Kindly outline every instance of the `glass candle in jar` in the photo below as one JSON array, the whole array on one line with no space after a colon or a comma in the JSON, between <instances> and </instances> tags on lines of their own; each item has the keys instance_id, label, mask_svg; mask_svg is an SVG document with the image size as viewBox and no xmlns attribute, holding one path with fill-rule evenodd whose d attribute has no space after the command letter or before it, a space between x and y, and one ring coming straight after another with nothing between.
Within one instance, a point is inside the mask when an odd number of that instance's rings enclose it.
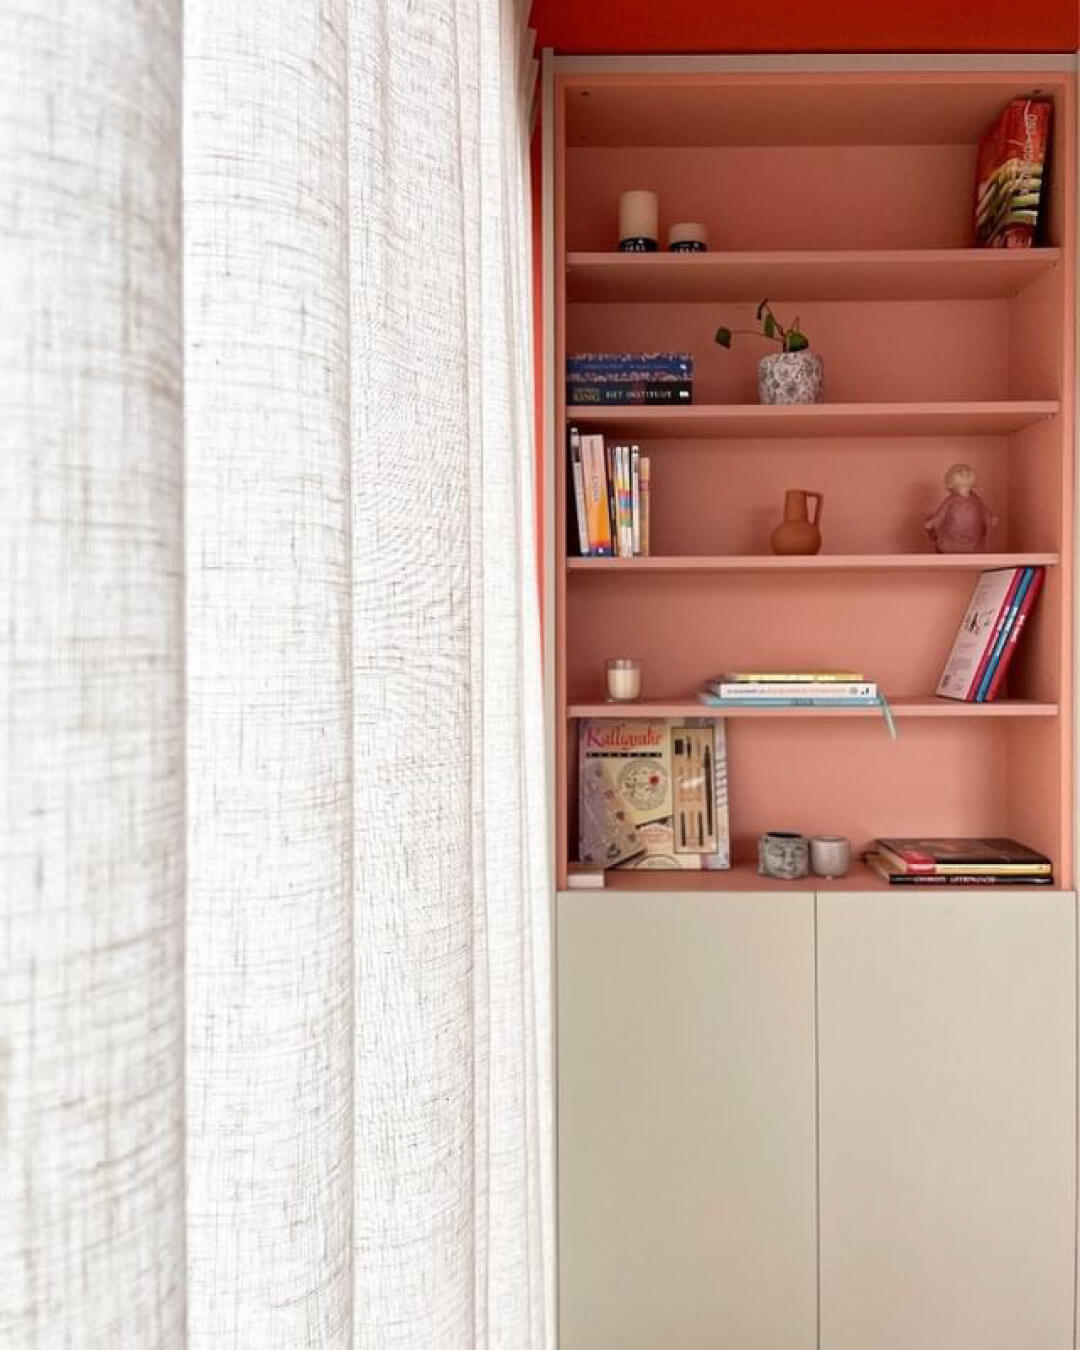
<instances>
[{"instance_id":1,"label":"glass candle in jar","mask_svg":"<svg viewBox=\"0 0 1080 1350\"><path fill-rule=\"evenodd\" d=\"M606 663L607 693L608 701L633 701L640 697L641 685L641 663L636 658L610 658Z\"/></svg>"}]
</instances>

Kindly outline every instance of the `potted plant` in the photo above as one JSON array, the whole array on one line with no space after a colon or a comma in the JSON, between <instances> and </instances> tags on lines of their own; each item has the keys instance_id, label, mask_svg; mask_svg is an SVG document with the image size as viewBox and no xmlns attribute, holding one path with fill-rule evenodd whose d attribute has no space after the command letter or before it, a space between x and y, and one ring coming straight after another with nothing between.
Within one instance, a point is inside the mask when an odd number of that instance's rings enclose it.
<instances>
[{"instance_id":1,"label":"potted plant","mask_svg":"<svg viewBox=\"0 0 1080 1350\"><path fill-rule=\"evenodd\" d=\"M761 330L732 329L722 326L715 333L715 342L725 348L730 348L734 331L764 338L779 345L779 352L763 357L758 366L758 397L761 404L809 404L823 402L823 363L821 357L809 351L809 340L800 328L798 316L787 328L778 322L766 298L758 306L756 314Z\"/></svg>"}]
</instances>

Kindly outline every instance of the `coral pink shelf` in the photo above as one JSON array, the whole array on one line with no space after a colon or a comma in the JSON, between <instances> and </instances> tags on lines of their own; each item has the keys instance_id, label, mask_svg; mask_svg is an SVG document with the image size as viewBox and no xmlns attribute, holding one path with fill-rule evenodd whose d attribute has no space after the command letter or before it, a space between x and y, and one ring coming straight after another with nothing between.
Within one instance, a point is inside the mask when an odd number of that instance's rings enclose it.
<instances>
[{"instance_id":1,"label":"coral pink shelf","mask_svg":"<svg viewBox=\"0 0 1080 1350\"><path fill-rule=\"evenodd\" d=\"M568 422L584 427L598 427L635 436L712 438L723 437L905 436L1007 434L1056 416L1061 406L1055 401L983 401L973 402L886 403L773 406L751 404L701 405L679 407L571 406L566 409Z\"/></svg>"},{"instance_id":2,"label":"coral pink shelf","mask_svg":"<svg viewBox=\"0 0 1080 1350\"><path fill-rule=\"evenodd\" d=\"M1056 565L1060 559L1057 553L1016 553L938 554L911 554L783 556L764 555L635 557L631 558L601 557L573 557L566 560L567 571L594 572L633 572L724 571L751 572L793 571L812 572L886 570L981 570L994 567Z\"/></svg>"},{"instance_id":3,"label":"coral pink shelf","mask_svg":"<svg viewBox=\"0 0 1080 1350\"><path fill-rule=\"evenodd\" d=\"M880 718L883 714L878 706L848 708L828 707L821 708L801 707L789 708L753 707L722 708L692 700L640 700L633 703L611 703L604 701L570 703L567 708L568 718L621 718L637 716L673 718L708 718L873 717ZM961 717L990 718L1053 717L1058 715L1058 704L1010 699L978 704L943 699L910 697L890 699L890 707L897 717Z\"/></svg>"},{"instance_id":4,"label":"coral pink shelf","mask_svg":"<svg viewBox=\"0 0 1080 1350\"><path fill-rule=\"evenodd\" d=\"M758 301L763 295L789 300L933 300L1005 298L1013 296L1061 262L1061 249L992 250L960 248L915 250L840 250L665 254L626 254L615 252L570 253L567 258L567 299L571 302L651 302Z\"/></svg>"},{"instance_id":5,"label":"coral pink shelf","mask_svg":"<svg viewBox=\"0 0 1080 1350\"><path fill-rule=\"evenodd\" d=\"M612 892L641 891L726 891L730 892L777 891L878 891L885 893L926 896L943 892L953 895L962 893L976 900L992 889L997 892L1011 888L975 886L945 887L890 886L862 862L853 862L845 877L831 879L814 876L788 881L758 875L753 863L737 863L728 871L610 870L605 873L605 890ZM1014 887L1026 893L1044 894L1054 887ZM596 890L582 890L580 894L596 894Z\"/></svg>"}]
</instances>

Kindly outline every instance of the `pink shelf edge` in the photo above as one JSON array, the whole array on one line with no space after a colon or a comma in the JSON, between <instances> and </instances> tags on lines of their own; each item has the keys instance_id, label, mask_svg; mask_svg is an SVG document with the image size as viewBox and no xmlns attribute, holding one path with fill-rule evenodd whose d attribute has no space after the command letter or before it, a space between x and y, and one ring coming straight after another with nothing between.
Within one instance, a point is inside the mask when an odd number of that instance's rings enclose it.
<instances>
[{"instance_id":1,"label":"pink shelf edge","mask_svg":"<svg viewBox=\"0 0 1080 1350\"><path fill-rule=\"evenodd\" d=\"M852 263L883 262L889 264L912 262L957 262L981 265L1028 268L1039 265L1052 266L1062 259L1062 249L1055 246L1040 246L1027 249L1003 250L970 247L891 249L835 249L715 250L698 253L628 253L615 250L573 250L566 254L566 268L597 265L637 269L645 265L702 269L711 267L730 268L759 263Z\"/></svg>"},{"instance_id":2,"label":"pink shelf edge","mask_svg":"<svg viewBox=\"0 0 1080 1350\"><path fill-rule=\"evenodd\" d=\"M767 276L772 293L802 287L805 299L911 298L987 298L1012 296L1062 262L1060 247L1042 247L1025 250L995 250L962 247L939 249L836 249L637 254L597 251L574 251L566 256L568 303L611 302L623 299L678 303L687 300L687 285L705 289L702 298L734 298L745 289L748 297L760 289Z\"/></svg>"},{"instance_id":3,"label":"pink shelf edge","mask_svg":"<svg viewBox=\"0 0 1080 1350\"><path fill-rule=\"evenodd\" d=\"M565 893L580 895L606 893L616 896L620 893L648 891L717 892L871 892L900 895L906 898L963 894L975 901L984 894L1004 892L1034 894L1061 893L1065 889L1057 885L1033 887L985 886L891 886L861 861L853 861L847 874L839 878L826 878L812 875L789 882L759 875L753 863L738 861L727 871L623 870L614 869L605 873L604 887L562 887Z\"/></svg>"},{"instance_id":4,"label":"pink shelf edge","mask_svg":"<svg viewBox=\"0 0 1080 1350\"><path fill-rule=\"evenodd\" d=\"M803 570L807 571L915 569L938 570L982 570L988 568L1012 566L1056 566L1059 561L1059 553L1039 553L923 554L824 554L809 556L748 555L615 557L572 557L565 559L568 571L767 571Z\"/></svg>"},{"instance_id":5,"label":"pink shelf edge","mask_svg":"<svg viewBox=\"0 0 1080 1350\"><path fill-rule=\"evenodd\" d=\"M630 703L614 703L584 700L567 702L567 718L621 718L637 716L682 718L697 717L716 718L819 717L882 717L879 707L796 707L792 708L754 707L723 708L690 700L641 700ZM909 697L888 700L893 713L901 717L966 717L989 718L1022 717L1056 717L1059 713L1059 704L1015 699L1002 699L986 703L971 703L927 697Z\"/></svg>"},{"instance_id":6,"label":"pink shelf edge","mask_svg":"<svg viewBox=\"0 0 1080 1350\"><path fill-rule=\"evenodd\" d=\"M645 423L673 418L688 421L695 417L722 422L729 419L753 419L763 421L823 421L833 418L855 421L864 418L934 417L946 420L979 417L1010 419L1018 425L1059 415L1061 405L1059 400L956 400L805 403L799 404L723 403L653 404L566 404L567 421L632 420Z\"/></svg>"}]
</instances>

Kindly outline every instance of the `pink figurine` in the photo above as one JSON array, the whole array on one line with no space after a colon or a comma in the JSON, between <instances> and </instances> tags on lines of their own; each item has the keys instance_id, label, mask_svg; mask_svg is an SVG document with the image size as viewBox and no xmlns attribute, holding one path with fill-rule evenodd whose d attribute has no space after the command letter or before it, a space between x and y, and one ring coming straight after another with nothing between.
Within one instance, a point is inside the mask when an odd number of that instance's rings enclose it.
<instances>
[{"instance_id":1,"label":"pink figurine","mask_svg":"<svg viewBox=\"0 0 1080 1350\"><path fill-rule=\"evenodd\" d=\"M945 476L945 485L949 493L933 514L925 520L924 527L933 542L938 553L972 553L985 551L989 531L997 522L997 518L973 489L976 475L968 465L959 463L950 467Z\"/></svg>"}]
</instances>

